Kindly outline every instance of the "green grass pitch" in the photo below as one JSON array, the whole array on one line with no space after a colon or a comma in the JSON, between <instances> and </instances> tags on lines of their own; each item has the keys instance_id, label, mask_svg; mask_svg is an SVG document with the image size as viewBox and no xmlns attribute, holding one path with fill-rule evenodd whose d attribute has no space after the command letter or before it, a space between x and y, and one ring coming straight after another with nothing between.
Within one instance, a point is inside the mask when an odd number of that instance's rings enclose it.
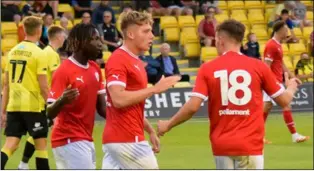
<instances>
[{"instance_id":1,"label":"green grass pitch","mask_svg":"<svg viewBox=\"0 0 314 171\"><path fill-rule=\"evenodd\" d=\"M157 156L158 162L161 169L215 169L213 157L209 143L208 134L208 126L207 119L192 119L192 120L174 129L164 137L161 138L161 152ZM302 134L311 136L311 139L305 143L297 144L292 143L291 136L283 121L282 115L270 115L267 122L266 137L274 143L265 146L265 169L313 169L313 114L309 113L303 113L301 114L295 114L294 117L296 124L297 130ZM104 124L101 122L97 122L94 131L94 140L96 149L97 161L97 169L101 168L102 159L103 155L101 145L101 138ZM7 164L6 169L17 169L19 163L22 157L22 152L24 148L25 138L24 136L19 148L10 159ZM56 168L51 149L49 149L50 166L52 169ZM35 169L35 162L33 158L30 161L30 169ZM0 143L4 144L4 135ZM152 120L152 123L156 123L156 120Z\"/></svg>"}]
</instances>

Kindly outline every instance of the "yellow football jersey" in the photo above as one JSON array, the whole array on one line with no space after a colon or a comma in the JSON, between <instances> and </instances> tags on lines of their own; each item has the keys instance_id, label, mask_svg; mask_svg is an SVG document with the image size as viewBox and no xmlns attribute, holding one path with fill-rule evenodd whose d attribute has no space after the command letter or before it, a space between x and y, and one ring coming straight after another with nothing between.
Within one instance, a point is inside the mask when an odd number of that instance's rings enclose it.
<instances>
[{"instance_id":1,"label":"yellow football jersey","mask_svg":"<svg viewBox=\"0 0 314 171\"><path fill-rule=\"evenodd\" d=\"M48 64L47 73L47 78L49 87L51 87L52 76L52 72L54 72L59 66L61 62L60 63L60 58L58 53L49 45L45 47L44 50L46 54L46 59Z\"/></svg>"},{"instance_id":2,"label":"yellow football jersey","mask_svg":"<svg viewBox=\"0 0 314 171\"><path fill-rule=\"evenodd\" d=\"M17 111L26 112L41 112L44 108L45 101L42 96L37 76L40 75L47 75L47 63L45 59L46 53L35 44L35 43L27 41L23 41L12 48L8 55L6 67L6 72L8 72L9 78L9 100L7 108L7 111L13 112Z\"/></svg>"}]
</instances>

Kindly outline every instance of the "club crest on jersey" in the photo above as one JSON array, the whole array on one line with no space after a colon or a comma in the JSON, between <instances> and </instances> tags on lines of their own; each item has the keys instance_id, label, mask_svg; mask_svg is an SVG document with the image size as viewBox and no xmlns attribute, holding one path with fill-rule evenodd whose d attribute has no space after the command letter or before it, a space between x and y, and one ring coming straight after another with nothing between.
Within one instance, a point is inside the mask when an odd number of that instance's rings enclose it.
<instances>
[{"instance_id":1,"label":"club crest on jersey","mask_svg":"<svg viewBox=\"0 0 314 171\"><path fill-rule=\"evenodd\" d=\"M95 73L95 76L97 81L99 82L99 75L96 71Z\"/></svg>"}]
</instances>

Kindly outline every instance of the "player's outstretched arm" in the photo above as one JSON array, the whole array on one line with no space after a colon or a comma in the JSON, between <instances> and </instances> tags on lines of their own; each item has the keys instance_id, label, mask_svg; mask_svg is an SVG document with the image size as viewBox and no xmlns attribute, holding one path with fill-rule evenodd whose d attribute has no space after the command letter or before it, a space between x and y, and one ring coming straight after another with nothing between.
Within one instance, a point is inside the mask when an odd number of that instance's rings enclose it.
<instances>
[{"instance_id":1,"label":"player's outstretched arm","mask_svg":"<svg viewBox=\"0 0 314 171\"><path fill-rule=\"evenodd\" d=\"M105 119L106 119L106 110L105 112L106 105L105 94L99 94L97 97L97 102L96 106L97 112L99 115Z\"/></svg>"},{"instance_id":2,"label":"player's outstretched arm","mask_svg":"<svg viewBox=\"0 0 314 171\"><path fill-rule=\"evenodd\" d=\"M9 79L8 81L9 77L8 72L5 72L3 85L3 91L2 89L3 93L2 98L1 104L2 102L1 117L1 126L4 127L5 127L6 121L6 110L8 102L9 96Z\"/></svg>"},{"instance_id":3,"label":"player's outstretched arm","mask_svg":"<svg viewBox=\"0 0 314 171\"><path fill-rule=\"evenodd\" d=\"M154 94L158 94L163 92L167 90L177 83L181 78L180 76L171 76L166 78L162 78L155 86L140 90L135 91L131 91L125 90L125 87L120 85L112 85L108 87L108 90L110 94L112 101L114 107L119 108L124 108L132 105L137 104L145 100Z\"/></svg>"},{"instance_id":4,"label":"player's outstretched arm","mask_svg":"<svg viewBox=\"0 0 314 171\"><path fill-rule=\"evenodd\" d=\"M283 93L275 98L274 99L275 102L282 107L288 106L293 99L294 94L295 94L298 89L298 85L300 85L300 83L298 79L296 78L289 79L289 75L286 71L285 73L285 79L287 88L286 89Z\"/></svg>"},{"instance_id":5,"label":"player's outstretched arm","mask_svg":"<svg viewBox=\"0 0 314 171\"><path fill-rule=\"evenodd\" d=\"M77 88L73 89L72 90L71 85L69 85L63 93L56 101L51 104L48 105L47 108L48 117L52 119L54 119L62 109L65 105L71 103L79 94L79 92Z\"/></svg>"},{"instance_id":6,"label":"player's outstretched arm","mask_svg":"<svg viewBox=\"0 0 314 171\"><path fill-rule=\"evenodd\" d=\"M163 120L158 121L158 126L157 128L158 136L162 136L167 132L169 131L174 127L183 123L191 118L199 109L201 105L204 100L198 97L191 97L189 101L186 103L184 105L170 120L166 121L161 121Z\"/></svg>"}]
</instances>

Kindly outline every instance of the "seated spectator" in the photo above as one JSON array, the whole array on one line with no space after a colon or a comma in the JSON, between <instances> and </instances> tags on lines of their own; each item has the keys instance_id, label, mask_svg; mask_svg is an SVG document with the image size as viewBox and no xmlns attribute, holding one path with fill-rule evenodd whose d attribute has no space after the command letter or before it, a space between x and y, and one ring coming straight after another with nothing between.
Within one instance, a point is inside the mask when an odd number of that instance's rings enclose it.
<instances>
[{"instance_id":1,"label":"seated spectator","mask_svg":"<svg viewBox=\"0 0 314 171\"><path fill-rule=\"evenodd\" d=\"M281 13L283 9L289 10L288 11L288 15L291 15L292 14L291 10L292 11L295 5L295 2L293 1L286 1L283 3L281 3L276 6L271 14L270 13L269 20L270 21L269 26L271 27L273 26L273 22L277 20L281 17Z\"/></svg>"},{"instance_id":2,"label":"seated spectator","mask_svg":"<svg viewBox=\"0 0 314 171\"><path fill-rule=\"evenodd\" d=\"M31 11L30 11L32 15L34 15L42 17L48 14L49 14L53 17L54 17L54 13L52 8L47 1L43 0L44 1L39 1L37 0L33 5L33 7Z\"/></svg>"},{"instance_id":3,"label":"seated spectator","mask_svg":"<svg viewBox=\"0 0 314 171\"><path fill-rule=\"evenodd\" d=\"M22 9L22 13L23 17L26 16L31 16L32 15L33 7L35 1L33 0L27 0L25 5L24 5Z\"/></svg>"},{"instance_id":4,"label":"seated spectator","mask_svg":"<svg viewBox=\"0 0 314 171\"><path fill-rule=\"evenodd\" d=\"M170 45L167 43L163 43L160 48L160 50L161 54L155 59L160 63L160 71L158 77L159 78L161 78L161 76L165 76L166 77L174 75L179 75L180 73L176 60L177 59L169 55L170 51ZM189 81L190 79L188 75L182 75L182 77L181 81Z\"/></svg>"},{"instance_id":5,"label":"seated spectator","mask_svg":"<svg viewBox=\"0 0 314 171\"><path fill-rule=\"evenodd\" d=\"M261 58L259 51L259 43L257 42L257 38L255 34L253 33L249 33L247 36L247 38L248 42L242 47L241 48L241 52L247 56L252 57L257 59L261 59L260 56Z\"/></svg>"},{"instance_id":6,"label":"seated spectator","mask_svg":"<svg viewBox=\"0 0 314 171\"><path fill-rule=\"evenodd\" d=\"M199 2L194 0L181 0L181 4L182 3L184 7L182 11L182 15L187 15L194 16L194 14L198 14L199 12Z\"/></svg>"},{"instance_id":7,"label":"seated spectator","mask_svg":"<svg viewBox=\"0 0 314 171\"><path fill-rule=\"evenodd\" d=\"M53 19L52 14L46 14L43 18L43 22L42 35L40 39L40 41L44 46L48 45L49 40L48 39L48 31L49 27L53 25Z\"/></svg>"},{"instance_id":8,"label":"seated spectator","mask_svg":"<svg viewBox=\"0 0 314 171\"><path fill-rule=\"evenodd\" d=\"M199 2L199 6L201 14L205 14L207 9L209 8L207 7L211 7L210 6L215 8L215 12L216 14L220 14L222 12L218 7L218 2L220 1L216 0L200 0Z\"/></svg>"},{"instance_id":9,"label":"seated spectator","mask_svg":"<svg viewBox=\"0 0 314 171\"><path fill-rule=\"evenodd\" d=\"M159 73L161 68L160 67L160 63L155 59L151 56L146 56L145 57L144 52L141 53L139 57L144 63L147 74L148 82L152 84L154 84L158 82L160 78L158 74Z\"/></svg>"},{"instance_id":10,"label":"seated spectator","mask_svg":"<svg viewBox=\"0 0 314 171\"><path fill-rule=\"evenodd\" d=\"M293 22L295 26L300 27L302 30L304 26L311 26L313 25L313 21L307 20L306 16L306 12L307 8L306 7L302 2L298 1L296 1L294 8L293 8L291 17L292 21Z\"/></svg>"},{"instance_id":11,"label":"seated spectator","mask_svg":"<svg viewBox=\"0 0 314 171\"><path fill-rule=\"evenodd\" d=\"M18 1L9 1L5 0L7 1L1 1L1 21L13 21L15 16L17 15L21 15L21 13L18 6L20 5L21 1L17 0Z\"/></svg>"},{"instance_id":12,"label":"seated spectator","mask_svg":"<svg viewBox=\"0 0 314 171\"><path fill-rule=\"evenodd\" d=\"M72 5L74 8L75 14L75 18L80 18L84 15L83 14L87 12L87 13L91 14L93 9L92 8L92 1L90 0L72 0Z\"/></svg>"},{"instance_id":13,"label":"seated spectator","mask_svg":"<svg viewBox=\"0 0 314 171\"><path fill-rule=\"evenodd\" d=\"M84 12L82 16L82 23L86 24L90 24L91 22L91 16L89 12Z\"/></svg>"},{"instance_id":14,"label":"seated spectator","mask_svg":"<svg viewBox=\"0 0 314 171\"><path fill-rule=\"evenodd\" d=\"M60 25L64 30L66 35L68 36L70 30L68 28L68 22L69 22L67 18L66 17L62 17L60 20Z\"/></svg>"},{"instance_id":15,"label":"seated spectator","mask_svg":"<svg viewBox=\"0 0 314 171\"><path fill-rule=\"evenodd\" d=\"M295 73L296 76L303 81L308 81L313 80L313 61L311 61L309 55L305 52L301 54L301 57L296 66Z\"/></svg>"},{"instance_id":16,"label":"seated spectator","mask_svg":"<svg viewBox=\"0 0 314 171\"><path fill-rule=\"evenodd\" d=\"M274 22L280 21L280 20L284 21L290 30L291 35L288 37L287 38L285 41L285 42L290 43L295 43L299 41L299 40L295 35L293 29L295 27L292 21L289 17L289 11L285 9L283 9L281 13L281 16Z\"/></svg>"},{"instance_id":17,"label":"seated spectator","mask_svg":"<svg viewBox=\"0 0 314 171\"><path fill-rule=\"evenodd\" d=\"M213 7L208 7L207 11L206 12L205 17L200 23L198 27L198 33L200 37L201 43L202 45L209 46L215 46L215 29L217 25L217 22L214 15L215 13L215 8Z\"/></svg>"},{"instance_id":18,"label":"seated spectator","mask_svg":"<svg viewBox=\"0 0 314 171\"><path fill-rule=\"evenodd\" d=\"M187 16L193 16L194 14L193 10L191 8L187 7L182 10L182 14L180 15Z\"/></svg>"},{"instance_id":19,"label":"seated spectator","mask_svg":"<svg viewBox=\"0 0 314 171\"><path fill-rule=\"evenodd\" d=\"M147 7L147 12L151 13L154 16L164 16L168 14L168 12L167 8L162 7L157 0L151 0L150 2L150 6L152 7L148 8ZM138 1L139 3L143 1Z\"/></svg>"},{"instance_id":20,"label":"seated spectator","mask_svg":"<svg viewBox=\"0 0 314 171\"><path fill-rule=\"evenodd\" d=\"M103 15L105 11L107 11L111 12L112 19L112 23L116 23L115 13L113 9L108 5L109 3L109 1L107 0L101 0L100 4L99 5L93 12L92 16L93 24L98 25L98 24L102 24L103 22Z\"/></svg>"},{"instance_id":21,"label":"seated spectator","mask_svg":"<svg viewBox=\"0 0 314 171\"><path fill-rule=\"evenodd\" d=\"M112 52L122 44L121 36L118 31L114 24L111 23L112 19L111 12L109 11L105 11L103 15L103 24L98 25L98 29L100 34L101 40L103 43L107 45L109 51Z\"/></svg>"},{"instance_id":22,"label":"seated spectator","mask_svg":"<svg viewBox=\"0 0 314 171\"><path fill-rule=\"evenodd\" d=\"M159 3L161 7L166 8L167 10L167 15L172 15L177 16L177 17L181 15L182 10L184 6L181 1L182 0L158 0Z\"/></svg>"}]
</instances>

